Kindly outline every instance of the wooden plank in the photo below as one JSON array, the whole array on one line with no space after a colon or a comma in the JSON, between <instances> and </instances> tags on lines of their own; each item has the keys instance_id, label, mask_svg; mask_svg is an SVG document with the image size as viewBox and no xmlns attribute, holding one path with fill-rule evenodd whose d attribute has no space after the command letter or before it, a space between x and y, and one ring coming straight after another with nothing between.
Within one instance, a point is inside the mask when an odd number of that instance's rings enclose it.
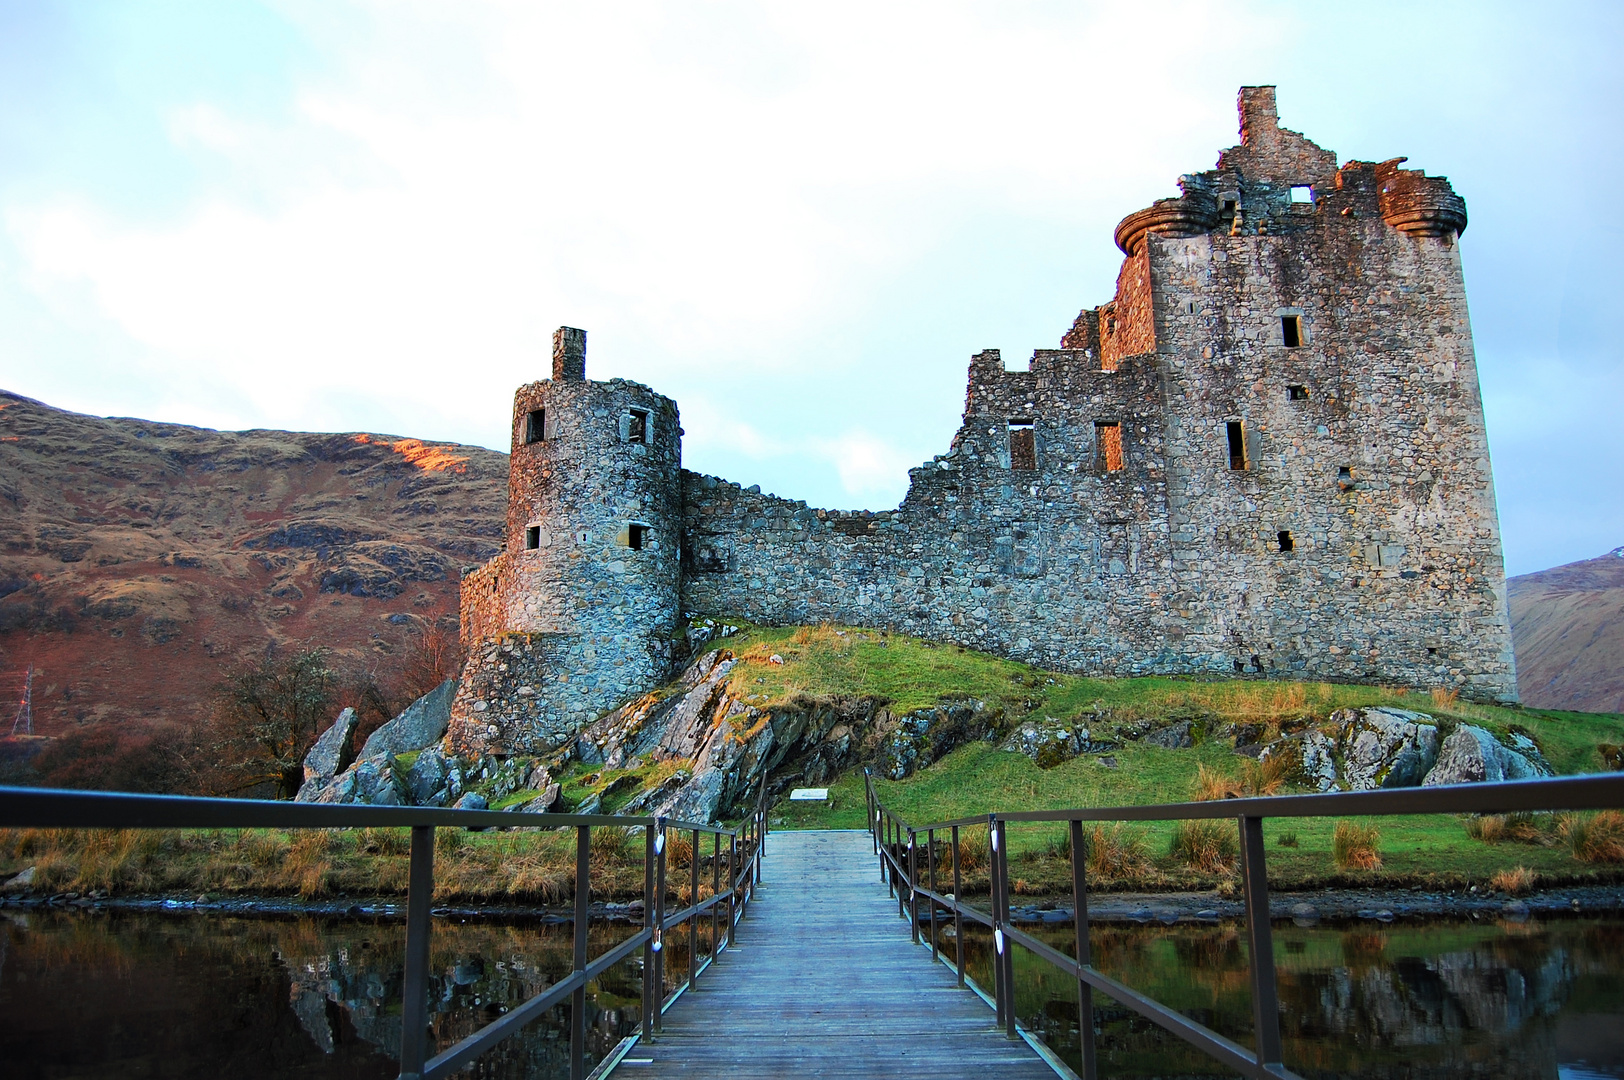
<instances>
[{"instance_id":1,"label":"wooden plank","mask_svg":"<svg viewBox=\"0 0 1624 1080\"><path fill-rule=\"evenodd\" d=\"M956 987L953 974L910 941L906 922L897 918L897 904L878 877L877 861L866 832L796 831L769 835L762 884L738 931L737 941L664 1016L664 1029L655 1041L639 1043L612 1072L617 1079L711 1076L822 1078L826 1077L984 1079L988 1068L1014 1080L1052 1080L1055 1074L1024 1042L1007 1040L996 1026L994 1015L973 993Z\"/></svg>"}]
</instances>

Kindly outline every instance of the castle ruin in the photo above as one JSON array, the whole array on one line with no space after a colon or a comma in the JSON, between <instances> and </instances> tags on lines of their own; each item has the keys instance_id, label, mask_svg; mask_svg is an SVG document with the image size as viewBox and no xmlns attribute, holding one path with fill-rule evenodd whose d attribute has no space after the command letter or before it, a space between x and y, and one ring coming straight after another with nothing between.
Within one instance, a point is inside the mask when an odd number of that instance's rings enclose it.
<instances>
[{"instance_id":1,"label":"castle ruin","mask_svg":"<svg viewBox=\"0 0 1624 1080\"><path fill-rule=\"evenodd\" d=\"M948 451L914 470L901 507L884 513L827 511L682 469L677 403L631 381L585 379L585 332L564 327L555 337L552 376L515 393L506 550L462 580L462 634L471 654L453 710L451 739L458 752L545 753L568 744L582 725L669 677L685 614L729 614L764 624L848 623L965 645L1056 670L1103 675L1217 674L1449 687L1474 700L1514 702L1515 678L1493 484L1457 239L1468 223L1464 202L1443 178L1400 168L1403 159L1346 162L1278 123L1273 86L1240 90L1240 144L1222 152L1214 169L1181 177L1181 194L1123 218L1114 236L1125 256L1113 300L1079 314L1057 349L1041 349L1018 371L992 349L971 357L964 420Z\"/></svg>"}]
</instances>

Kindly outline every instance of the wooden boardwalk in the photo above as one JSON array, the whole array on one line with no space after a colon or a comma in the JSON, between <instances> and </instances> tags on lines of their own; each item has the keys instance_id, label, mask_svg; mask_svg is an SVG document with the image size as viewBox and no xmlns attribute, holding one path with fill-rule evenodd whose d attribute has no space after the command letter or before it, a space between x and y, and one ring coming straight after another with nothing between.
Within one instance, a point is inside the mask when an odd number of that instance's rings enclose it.
<instances>
[{"instance_id":1,"label":"wooden boardwalk","mask_svg":"<svg viewBox=\"0 0 1624 1080\"><path fill-rule=\"evenodd\" d=\"M994 1012L968 989L958 989L952 971L913 943L880 876L868 833L856 831L786 831L768 835L763 882L737 932L737 941L664 1016L664 1027L655 1042L636 1044L613 1072L617 1080L645 1077L743 1077L984 1078L990 1070L1014 1080L1054 1080L1055 1073L1021 1041L1009 1041L995 1026Z\"/></svg>"}]
</instances>

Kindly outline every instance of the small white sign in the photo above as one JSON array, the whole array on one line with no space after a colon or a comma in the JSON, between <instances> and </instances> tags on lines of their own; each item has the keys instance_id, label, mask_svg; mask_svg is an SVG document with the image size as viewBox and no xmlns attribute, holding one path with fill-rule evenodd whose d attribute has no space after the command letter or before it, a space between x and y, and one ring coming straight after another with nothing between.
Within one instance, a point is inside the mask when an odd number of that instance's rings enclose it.
<instances>
[{"instance_id":1,"label":"small white sign","mask_svg":"<svg viewBox=\"0 0 1624 1080\"><path fill-rule=\"evenodd\" d=\"M798 788L792 790L789 796L791 801L823 801L828 799L828 788Z\"/></svg>"}]
</instances>

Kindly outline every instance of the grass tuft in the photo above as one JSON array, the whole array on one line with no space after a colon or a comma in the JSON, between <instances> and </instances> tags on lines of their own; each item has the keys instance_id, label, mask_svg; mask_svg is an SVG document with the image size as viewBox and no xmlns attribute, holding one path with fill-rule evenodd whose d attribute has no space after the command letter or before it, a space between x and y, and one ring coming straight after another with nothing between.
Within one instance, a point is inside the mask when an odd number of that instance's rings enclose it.
<instances>
[{"instance_id":1,"label":"grass tuft","mask_svg":"<svg viewBox=\"0 0 1624 1080\"><path fill-rule=\"evenodd\" d=\"M1491 877L1489 883L1491 888L1515 896L1525 895L1532 890L1536 881L1536 875L1526 867L1520 865L1515 868L1498 872Z\"/></svg>"},{"instance_id":2,"label":"grass tuft","mask_svg":"<svg viewBox=\"0 0 1624 1080\"><path fill-rule=\"evenodd\" d=\"M1582 862L1612 864L1624 863L1624 813L1614 810L1606 810L1590 815L1573 815L1564 819L1560 830L1569 843L1573 856Z\"/></svg>"},{"instance_id":3,"label":"grass tuft","mask_svg":"<svg viewBox=\"0 0 1624 1080\"><path fill-rule=\"evenodd\" d=\"M1372 825L1362 825L1346 820L1338 820L1333 831L1333 860L1338 869L1372 870L1381 869L1382 860L1377 848L1380 837L1378 829Z\"/></svg>"},{"instance_id":4,"label":"grass tuft","mask_svg":"<svg viewBox=\"0 0 1624 1080\"><path fill-rule=\"evenodd\" d=\"M1169 855L1192 869L1202 873L1224 873L1231 869L1236 859L1238 844L1234 827L1231 823L1213 820L1182 820L1175 823L1169 850Z\"/></svg>"}]
</instances>

